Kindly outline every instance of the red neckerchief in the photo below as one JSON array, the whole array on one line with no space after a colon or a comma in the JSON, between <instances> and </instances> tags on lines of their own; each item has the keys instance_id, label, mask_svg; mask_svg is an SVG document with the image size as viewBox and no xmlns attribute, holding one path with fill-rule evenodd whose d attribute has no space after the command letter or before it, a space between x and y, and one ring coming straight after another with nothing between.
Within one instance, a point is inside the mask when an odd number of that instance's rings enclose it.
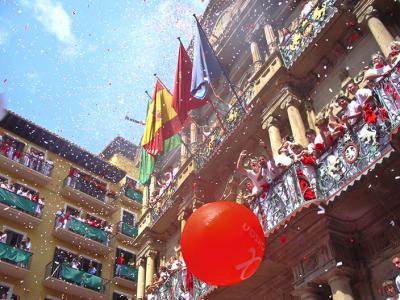
<instances>
[{"instance_id":1,"label":"red neckerchief","mask_svg":"<svg viewBox=\"0 0 400 300\"><path fill-rule=\"evenodd\" d=\"M382 63L375 65L374 68L377 69L383 68L385 65Z\"/></svg>"}]
</instances>

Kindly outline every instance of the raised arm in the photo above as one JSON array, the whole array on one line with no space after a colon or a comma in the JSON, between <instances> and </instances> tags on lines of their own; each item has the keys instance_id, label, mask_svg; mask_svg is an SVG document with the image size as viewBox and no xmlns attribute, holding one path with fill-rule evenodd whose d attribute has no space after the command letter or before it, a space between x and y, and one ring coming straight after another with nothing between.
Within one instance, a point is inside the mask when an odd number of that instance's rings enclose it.
<instances>
[{"instance_id":1,"label":"raised arm","mask_svg":"<svg viewBox=\"0 0 400 300\"><path fill-rule=\"evenodd\" d=\"M247 172L243 165L243 161L244 159L247 155L247 151L246 150L242 150L240 154L237 162L236 167L239 172L245 176L247 176Z\"/></svg>"}]
</instances>

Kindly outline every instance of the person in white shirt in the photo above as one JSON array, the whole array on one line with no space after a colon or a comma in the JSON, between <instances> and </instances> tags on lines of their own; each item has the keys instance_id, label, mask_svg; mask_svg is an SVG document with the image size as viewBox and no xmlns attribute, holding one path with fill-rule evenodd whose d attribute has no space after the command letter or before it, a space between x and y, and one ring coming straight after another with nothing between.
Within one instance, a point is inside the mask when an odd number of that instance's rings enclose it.
<instances>
[{"instance_id":1,"label":"person in white shirt","mask_svg":"<svg viewBox=\"0 0 400 300\"><path fill-rule=\"evenodd\" d=\"M21 187L17 190L16 194L17 192L17 195L22 195L23 193L23 188Z\"/></svg>"},{"instance_id":2,"label":"person in white shirt","mask_svg":"<svg viewBox=\"0 0 400 300\"><path fill-rule=\"evenodd\" d=\"M31 248L31 242L29 236L27 239L26 237L24 250L30 252Z\"/></svg>"},{"instance_id":3,"label":"person in white shirt","mask_svg":"<svg viewBox=\"0 0 400 300\"><path fill-rule=\"evenodd\" d=\"M400 255L395 255L394 257L393 255L392 262L394 266L397 270L398 271L400 272ZM400 291L400 274L396 277L395 281L397 289Z\"/></svg>"},{"instance_id":4,"label":"person in white shirt","mask_svg":"<svg viewBox=\"0 0 400 300\"><path fill-rule=\"evenodd\" d=\"M351 101L345 96L339 96L336 100L337 104L342 108L343 115L341 119L344 124L346 124L347 128L350 129L360 120L362 113L362 109L361 105L357 102L355 101Z\"/></svg>"},{"instance_id":5,"label":"person in white shirt","mask_svg":"<svg viewBox=\"0 0 400 300\"><path fill-rule=\"evenodd\" d=\"M396 288L395 283L391 280L386 280L388 281L383 282L382 286L384 294L387 296L386 300L400 300L400 296L396 290Z\"/></svg>"},{"instance_id":6,"label":"person in white shirt","mask_svg":"<svg viewBox=\"0 0 400 300\"><path fill-rule=\"evenodd\" d=\"M75 269L79 269L80 264L77 258L73 258L72 262L71 263L71 268Z\"/></svg>"},{"instance_id":7,"label":"person in white shirt","mask_svg":"<svg viewBox=\"0 0 400 300\"><path fill-rule=\"evenodd\" d=\"M0 242L2 243L6 243L7 239L7 233L0 231Z\"/></svg>"},{"instance_id":8,"label":"person in white shirt","mask_svg":"<svg viewBox=\"0 0 400 300\"><path fill-rule=\"evenodd\" d=\"M353 82L352 82L348 85L347 89L350 94L354 95L354 101L356 101L359 105L363 106L366 102L370 101L373 97L373 93L371 89L367 88L359 88L359 86L357 83Z\"/></svg>"}]
</instances>

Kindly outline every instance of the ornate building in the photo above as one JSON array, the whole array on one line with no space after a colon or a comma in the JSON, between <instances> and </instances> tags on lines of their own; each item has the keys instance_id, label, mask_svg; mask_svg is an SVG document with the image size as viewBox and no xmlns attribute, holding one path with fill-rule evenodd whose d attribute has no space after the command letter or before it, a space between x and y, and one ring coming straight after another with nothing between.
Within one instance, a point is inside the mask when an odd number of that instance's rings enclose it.
<instances>
[{"instance_id":1,"label":"ornate building","mask_svg":"<svg viewBox=\"0 0 400 300\"><path fill-rule=\"evenodd\" d=\"M234 85L239 97L235 96L223 78L213 87L217 96L213 98L223 115L223 127L218 123L212 110L206 106L193 114L194 121L184 134L184 138L191 147L189 152L185 147L172 153L160 162L149 186L144 187L142 214L139 223L139 233L133 244L138 250L138 274L137 299L144 299L146 287L153 283L153 275L171 256L180 255L180 234L190 213L208 201L242 201L243 179L235 170L235 163L241 150L245 149L256 155L263 153L258 141L262 139L276 158L285 136L292 136L296 143L307 147L306 129L316 129L316 120L327 117L330 111L340 115L340 109L334 102L339 94L350 96L347 91L348 84L353 81L364 87L364 72L371 67L371 55L379 51L386 57L390 53L389 44L400 37L400 3L390 0L351 1L347 0L293 1L288 2L240 0L235 1L211 0L201 20L203 26L217 55ZM330 299L340 300L361 299L385 299L380 288L383 281L396 277L396 272L391 262L391 255L399 253L399 195L396 187L400 162L397 151L397 114L389 111L388 121L373 130L372 135L362 134L363 126L347 132L317 161L316 200L306 201L299 185L295 165L291 166L272 186L268 195L268 214L264 221L267 246L264 261L254 276L237 285L228 287L211 287L194 278L193 299L299 299L303 300ZM187 293L184 270L175 273L155 291L156 299L178 299ZM157 184L157 178L170 168L178 168L174 181L156 202L153 197ZM374 99L384 107L386 93L379 88L380 83L374 86Z\"/></svg>"},{"instance_id":2,"label":"ornate building","mask_svg":"<svg viewBox=\"0 0 400 300\"><path fill-rule=\"evenodd\" d=\"M140 218L142 204L142 192L136 187L137 169L135 161L135 150L137 146L119 137L115 138L103 151L99 157L33 123L9 111L1 122L0 163L0 298L17 300L46 299L106 299L121 300L134 299L137 287L136 250L132 245L137 233L136 221ZM126 261L117 273L116 259L123 252Z\"/></svg>"}]
</instances>

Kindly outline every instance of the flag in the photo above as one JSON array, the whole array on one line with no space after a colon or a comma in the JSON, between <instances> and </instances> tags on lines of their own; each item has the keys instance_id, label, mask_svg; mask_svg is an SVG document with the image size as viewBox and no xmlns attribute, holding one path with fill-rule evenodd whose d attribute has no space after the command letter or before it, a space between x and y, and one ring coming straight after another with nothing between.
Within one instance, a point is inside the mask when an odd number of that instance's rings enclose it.
<instances>
[{"instance_id":1,"label":"flag","mask_svg":"<svg viewBox=\"0 0 400 300\"><path fill-rule=\"evenodd\" d=\"M139 178L139 183L143 185L149 185L150 181L151 174L153 173L154 167L158 157L165 153L167 153L172 150L176 148L177 146L181 145L181 138L179 134L175 134L175 135L168 139L164 141L164 148L163 152L156 157L151 156L142 146L141 150Z\"/></svg>"},{"instance_id":2,"label":"flag","mask_svg":"<svg viewBox=\"0 0 400 300\"><path fill-rule=\"evenodd\" d=\"M156 157L154 157L147 152L143 147L141 147L140 158L139 179L139 183L143 185L148 185L150 182L150 177L153 172L156 161ZM166 153L172 150L181 144L181 139L179 134L175 134L175 135L168 139L164 141L163 149L164 149L163 153ZM147 105L146 116L149 111L150 103L148 103ZM142 139L143 141L143 136Z\"/></svg>"},{"instance_id":3,"label":"flag","mask_svg":"<svg viewBox=\"0 0 400 300\"><path fill-rule=\"evenodd\" d=\"M207 93L207 83L223 74L223 70L209 43L207 38L201 26L196 19L196 25L194 40L194 57L192 73L191 90L191 94L195 97L199 99L204 99Z\"/></svg>"},{"instance_id":4,"label":"flag","mask_svg":"<svg viewBox=\"0 0 400 300\"><path fill-rule=\"evenodd\" d=\"M142 140L141 145L150 155L155 156L164 150L164 141L178 133L183 127L175 110L172 105L172 96L165 86L157 79L156 82L154 91L147 114L145 129Z\"/></svg>"},{"instance_id":5,"label":"flag","mask_svg":"<svg viewBox=\"0 0 400 300\"><path fill-rule=\"evenodd\" d=\"M173 102L173 106L179 117L181 124L186 126L190 119L188 115L189 111L205 104L207 101L201 101L195 98L191 94L190 87L192 76L192 68L193 66L189 56L184 47L182 43L180 42L176 72L174 85Z\"/></svg>"}]
</instances>

